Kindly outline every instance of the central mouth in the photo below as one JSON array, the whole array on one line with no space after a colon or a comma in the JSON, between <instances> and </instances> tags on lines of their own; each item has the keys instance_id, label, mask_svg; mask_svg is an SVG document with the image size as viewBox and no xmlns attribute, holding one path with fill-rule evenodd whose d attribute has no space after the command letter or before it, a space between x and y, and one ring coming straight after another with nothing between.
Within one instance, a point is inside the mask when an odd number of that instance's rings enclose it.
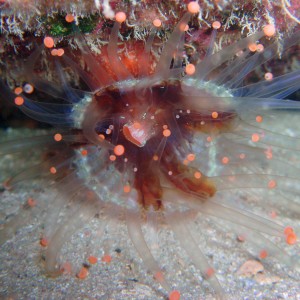
<instances>
[{"instance_id":1,"label":"central mouth","mask_svg":"<svg viewBox=\"0 0 300 300\"><path fill-rule=\"evenodd\" d=\"M155 133L153 129L154 124L153 123L155 122L151 122L144 120L140 120L142 121L135 121L126 123L123 127L123 134L126 139L130 142L139 147L143 147L147 144L146 143Z\"/></svg>"}]
</instances>

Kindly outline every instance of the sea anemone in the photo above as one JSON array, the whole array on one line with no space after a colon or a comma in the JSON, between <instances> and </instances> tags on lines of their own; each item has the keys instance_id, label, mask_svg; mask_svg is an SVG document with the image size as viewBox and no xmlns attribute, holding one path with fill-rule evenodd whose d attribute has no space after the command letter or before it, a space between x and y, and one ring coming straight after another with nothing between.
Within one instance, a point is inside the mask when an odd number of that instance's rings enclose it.
<instances>
[{"instance_id":1,"label":"sea anemone","mask_svg":"<svg viewBox=\"0 0 300 300\"><path fill-rule=\"evenodd\" d=\"M23 78L23 84L11 89L1 81L1 89L6 99L33 119L53 125L54 129L49 133L1 143L1 155L42 150L41 162L5 180L3 187L9 191L21 182L39 178L56 189L58 193L41 203L30 198L17 215L4 222L0 235L1 245L10 240L18 229L31 219L33 206L35 216L47 212L40 244L44 247L43 258L47 275L56 276L70 270L61 254L63 246L78 231L96 217L102 229L111 221L114 227L126 224L131 242L142 259L145 267L151 273L171 299L179 299L180 283L172 281L172 275L167 274L149 245L155 241L159 247L161 231L173 232L183 251L183 257L192 263L204 279L209 283L217 297L222 298L224 289L218 279L219 262L215 262L211 250L219 247L222 252L222 238L237 237L236 247L246 246L247 251L261 260L275 259L279 263L293 268L299 266L299 255L289 255L289 246L297 247L297 222L299 218L300 173L299 166L300 137L291 119L296 118L300 103L285 98L299 89L300 69L275 77L270 71L260 80L250 83L250 75L278 54L278 44L274 42L275 26L268 24L260 31L233 43L215 53L214 46L221 23L217 21L212 24L211 39L204 57L196 51L187 53L186 34L191 17L200 11L197 2L190 2L185 13L162 47L154 48L161 22L158 18L153 21L153 27L143 47L137 44L133 57L118 46L118 37L127 15L122 12L117 13L107 46L102 48L100 57L93 54L71 16L68 21L73 24L75 48L54 48L55 42L49 35L26 60L19 76ZM280 50L283 54L300 41L300 31L283 40ZM40 60L41 55L46 55L58 78L51 81ZM85 264L81 269L75 267L73 272L81 279L87 276L88 269ZM81 89L76 86L76 77L80 83ZM146 235L150 229L152 237ZM90 264L96 261L90 257ZM105 254L105 260L111 259Z\"/></svg>"}]
</instances>

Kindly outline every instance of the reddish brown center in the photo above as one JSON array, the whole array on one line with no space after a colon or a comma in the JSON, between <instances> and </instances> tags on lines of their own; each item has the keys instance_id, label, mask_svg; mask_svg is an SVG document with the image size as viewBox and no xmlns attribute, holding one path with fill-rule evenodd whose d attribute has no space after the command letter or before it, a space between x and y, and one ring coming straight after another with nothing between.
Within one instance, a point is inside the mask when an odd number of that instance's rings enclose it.
<instances>
[{"instance_id":1,"label":"reddish brown center","mask_svg":"<svg viewBox=\"0 0 300 300\"><path fill-rule=\"evenodd\" d=\"M113 144L122 144L126 150L126 158L135 165L135 169L133 186L138 192L140 204L146 209L152 207L156 210L163 208L162 198L163 192L161 185L162 175L166 178L177 188L184 192L194 194L204 200L213 196L216 191L215 183L199 170L192 167L179 155L181 146L192 140L195 131L217 134L219 132L229 131L233 127L236 116L236 112L224 112L216 113L196 111L185 113L188 109L182 96L180 82L172 82L155 86L143 91L139 94L134 89L124 92L116 88L110 88L95 96L94 100L101 111L106 111L106 117L97 125L96 132L105 136L105 139ZM115 161L117 167L121 172L125 167L123 161ZM107 131L107 127L113 125L113 132ZM180 114L180 118L176 119L177 114Z\"/></svg>"}]
</instances>

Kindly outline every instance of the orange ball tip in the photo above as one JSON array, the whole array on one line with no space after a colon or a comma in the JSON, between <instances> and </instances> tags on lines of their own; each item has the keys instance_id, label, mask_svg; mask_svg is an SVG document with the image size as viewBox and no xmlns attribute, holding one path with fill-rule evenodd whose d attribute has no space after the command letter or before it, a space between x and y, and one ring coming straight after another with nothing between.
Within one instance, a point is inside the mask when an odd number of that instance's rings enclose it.
<instances>
[{"instance_id":1,"label":"orange ball tip","mask_svg":"<svg viewBox=\"0 0 300 300\"><path fill-rule=\"evenodd\" d=\"M164 129L163 132L163 136L165 137L169 137L171 135L171 131L168 129Z\"/></svg>"},{"instance_id":2,"label":"orange ball tip","mask_svg":"<svg viewBox=\"0 0 300 300\"><path fill-rule=\"evenodd\" d=\"M89 263L92 264L96 264L98 260L97 257L93 256L89 256L88 259Z\"/></svg>"},{"instance_id":3,"label":"orange ball tip","mask_svg":"<svg viewBox=\"0 0 300 300\"><path fill-rule=\"evenodd\" d=\"M114 148L114 153L116 156L120 156L124 154L125 150L124 146L122 145L116 145Z\"/></svg>"},{"instance_id":4,"label":"orange ball tip","mask_svg":"<svg viewBox=\"0 0 300 300\"><path fill-rule=\"evenodd\" d=\"M180 300L180 296L181 296L179 291L175 290L173 290L169 295L169 300Z\"/></svg>"},{"instance_id":5,"label":"orange ball tip","mask_svg":"<svg viewBox=\"0 0 300 300\"><path fill-rule=\"evenodd\" d=\"M61 141L62 139L62 135L60 133L56 133L54 136L54 140L57 142Z\"/></svg>"},{"instance_id":6,"label":"orange ball tip","mask_svg":"<svg viewBox=\"0 0 300 300\"><path fill-rule=\"evenodd\" d=\"M54 46L54 41L52 37L51 37L48 36L44 38L44 44L46 48L53 48Z\"/></svg>"},{"instance_id":7,"label":"orange ball tip","mask_svg":"<svg viewBox=\"0 0 300 300\"><path fill-rule=\"evenodd\" d=\"M14 100L15 105L20 106L24 104L24 98L20 96L17 96Z\"/></svg>"},{"instance_id":8,"label":"orange ball tip","mask_svg":"<svg viewBox=\"0 0 300 300\"><path fill-rule=\"evenodd\" d=\"M110 255L106 254L101 258L101 260L102 262L109 263L112 261L112 257Z\"/></svg>"},{"instance_id":9,"label":"orange ball tip","mask_svg":"<svg viewBox=\"0 0 300 300\"><path fill-rule=\"evenodd\" d=\"M271 72L267 72L267 74L266 72L264 76L265 80L269 81L273 80L273 74Z\"/></svg>"},{"instance_id":10,"label":"orange ball tip","mask_svg":"<svg viewBox=\"0 0 300 300\"><path fill-rule=\"evenodd\" d=\"M269 24L267 25L263 28L263 30L264 34L268 37L271 37L275 35L276 31L276 29L274 25L273 24Z\"/></svg>"},{"instance_id":11,"label":"orange ball tip","mask_svg":"<svg viewBox=\"0 0 300 300\"><path fill-rule=\"evenodd\" d=\"M188 7L188 11L193 14L199 13L200 9L200 8L199 4L195 1L193 1L189 3L187 9Z\"/></svg>"},{"instance_id":12,"label":"orange ball tip","mask_svg":"<svg viewBox=\"0 0 300 300\"><path fill-rule=\"evenodd\" d=\"M61 57L62 56L64 55L64 49L60 48L58 49L57 50L57 56Z\"/></svg>"},{"instance_id":13,"label":"orange ball tip","mask_svg":"<svg viewBox=\"0 0 300 300\"><path fill-rule=\"evenodd\" d=\"M286 241L288 245L292 245L296 244L297 240L297 235L293 232L289 234L286 236Z\"/></svg>"},{"instance_id":14,"label":"orange ball tip","mask_svg":"<svg viewBox=\"0 0 300 300\"><path fill-rule=\"evenodd\" d=\"M115 18L118 23L121 23L125 21L126 19L126 14L123 12L118 12L117 14L116 12Z\"/></svg>"},{"instance_id":15,"label":"orange ball tip","mask_svg":"<svg viewBox=\"0 0 300 300\"><path fill-rule=\"evenodd\" d=\"M47 247L49 243L49 241L45 238L41 238L40 241L40 245L43 247Z\"/></svg>"},{"instance_id":16,"label":"orange ball tip","mask_svg":"<svg viewBox=\"0 0 300 300\"><path fill-rule=\"evenodd\" d=\"M221 23L218 21L214 21L212 24L212 28L216 30L221 28Z\"/></svg>"},{"instance_id":17,"label":"orange ball tip","mask_svg":"<svg viewBox=\"0 0 300 300\"><path fill-rule=\"evenodd\" d=\"M153 21L153 25L158 28L159 27L161 27L162 23L160 19L154 19Z\"/></svg>"},{"instance_id":18,"label":"orange ball tip","mask_svg":"<svg viewBox=\"0 0 300 300\"><path fill-rule=\"evenodd\" d=\"M211 113L211 115L213 119L217 119L219 115L218 112L215 111Z\"/></svg>"},{"instance_id":19,"label":"orange ball tip","mask_svg":"<svg viewBox=\"0 0 300 300\"><path fill-rule=\"evenodd\" d=\"M75 20L74 16L71 14L67 14L65 18L66 22L71 23Z\"/></svg>"},{"instance_id":20,"label":"orange ball tip","mask_svg":"<svg viewBox=\"0 0 300 300\"><path fill-rule=\"evenodd\" d=\"M82 267L78 273L77 272L76 276L78 279L82 279L82 280L86 278L88 276L88 272L89 273L87 268L86 267Z\"/></svg>"},{"instance_id":21,"label":"orange ball tip","mask_svg":"<svg viewBox=\"0 0 300 300\"><path fill-rule=\"evenodd\" d=\"M186 74L189 75L193 75L195 73L196 69L194 64L188 64L185 69Z\"/></svg>"},{"instance_id":22,"label":"orange ball tip","mask_svg":"<svg viewBox=\"0 0 300 300\"><path fill-rule=\"evenodd\" d=\"M22 87L17 87L14 89L14 93L17 95L20 95L23 91Z\"/></svg>"},{"instance_id":23,"label":"orange ball tip","mask_svg":"<svg viewBox=\"0 0 300 300\"><path fill-rule=\"evenodd\" d=\"M259 256L262 260L263 259L267 258L268 254L269 253L265 250L261 250Z\"/></svg>"}]
</instances>

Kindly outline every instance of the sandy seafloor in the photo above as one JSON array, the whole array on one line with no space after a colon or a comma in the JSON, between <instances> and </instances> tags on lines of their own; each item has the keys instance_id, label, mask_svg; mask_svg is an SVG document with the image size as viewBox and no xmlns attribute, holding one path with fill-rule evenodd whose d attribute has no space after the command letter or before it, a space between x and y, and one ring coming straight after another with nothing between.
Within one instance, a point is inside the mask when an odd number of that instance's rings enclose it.
<instances>
[{"instance_id":1,"label":"sandy seafloor","mask_svg":"<svg viewBox=\"0 0 300 300\"><path fill-rule=\"evenodd\" d=\"M70 275L63 275L57 278L50 278L45 276L41 256L41 248L38 242L42 232L42 223L47 214L41 211L32 217L25 227L21 228L14 237L0 247L0 299L7 299L150 299L166 299L166 295L162 288L152 279L152 275L147 273L141 260L129 239L125 225L116 227L113 222L109 222L106 234L102 234L98 232L99 222L96 218L82 230L73 236L71 242L67 243L63 250L64 255L77 267L81 266L87 257L85 253L90 253L100 258L103 254L103 245L111 245L110 249L118 249L118 251L110 251L112 262L108 264L99 261L89 269L89 275L84 281ZM212 247L207 252L212 259L217 270L217 275L226 293L229 293L229 299L300 299L300 275L294 269L281 265L275 260L264 263L265 269L262 273L253 278L244 277L236 273L242 264L253 257L244 250L242 243L238 243L231 235L218 234L220 248ZM151 230L145 230L146 238L160 265L170 274L168 278L173 288L178 289L182 292L182 299L215 299L208 286L201 278L192 265L182 252L177 241L169 230L162 230L157 237ZM53 188L49 187L36 179L20 184L11 191L0 190L1 222L8 216L15 214L27 198L31 197L45 203L50 199L54 192ZM25 164L29 158L24 153L24 157L13 160L12 156L0 157L1 175L1 180L14 169ZM24 130L9 130L9 138L24 135ZM198 226L205 230L201 222L196 222L194 226L196 232ZM299 254L299 243L291 251ZM96 238L92 233L99 233ZM31 130L25 130L29 135ZM296 121L299 117L294 115ZM160 246L159 251L156 244Z\"/></svg>"}]
</instances>

